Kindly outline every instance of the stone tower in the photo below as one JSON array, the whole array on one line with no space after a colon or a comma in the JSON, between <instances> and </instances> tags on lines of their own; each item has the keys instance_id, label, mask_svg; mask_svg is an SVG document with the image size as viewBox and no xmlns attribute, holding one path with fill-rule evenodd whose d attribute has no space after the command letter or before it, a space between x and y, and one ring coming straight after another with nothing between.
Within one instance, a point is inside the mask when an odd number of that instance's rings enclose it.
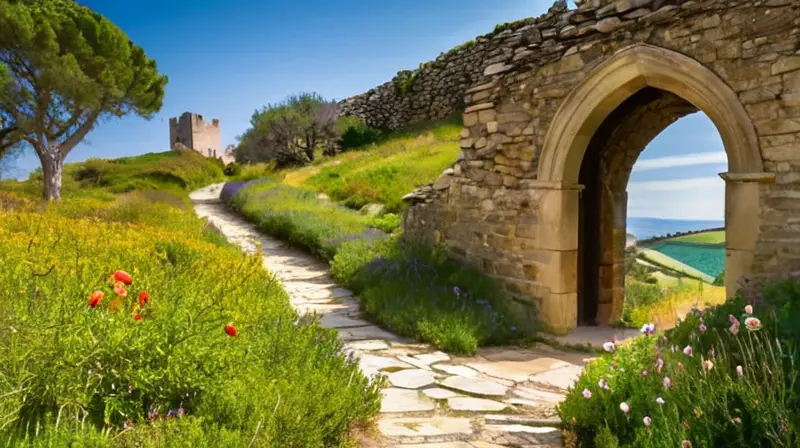
<instances>
[{"instance_id":1,"label":"stone tower","mask_svg":"<svg viewBox=\"0 0 800 448\"><path fill-rule=\"evenodd\" d=\"M179 143L209 158L222 158L223 154L221 141L219 119L212 119L210 124L205 122L202 115L194 114L196 113L185 112L178 118L170 118L170 148L174 150L178 149Z\"/></svg>"}]
</instances>

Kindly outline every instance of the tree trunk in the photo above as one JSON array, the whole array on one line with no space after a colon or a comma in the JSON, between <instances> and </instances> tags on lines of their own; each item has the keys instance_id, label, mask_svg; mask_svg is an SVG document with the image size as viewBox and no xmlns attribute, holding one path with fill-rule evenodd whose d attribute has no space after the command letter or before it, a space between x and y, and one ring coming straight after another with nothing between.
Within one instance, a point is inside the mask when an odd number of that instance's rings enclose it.
<instances>
[{"instance_id":1,"label":"tree trunk","mask_svg":"<svg viewBox=\"0 0 800 448\"><path fill-rule=\"evenodd\" d=\"M44 182L44 198L48 201L56 201L61 199L60 192L62 184L62 180L64 164L64 160L57 145L53 145L45 150L40 156L40 160L43 168Z\"/></svg>"}]
</instances>

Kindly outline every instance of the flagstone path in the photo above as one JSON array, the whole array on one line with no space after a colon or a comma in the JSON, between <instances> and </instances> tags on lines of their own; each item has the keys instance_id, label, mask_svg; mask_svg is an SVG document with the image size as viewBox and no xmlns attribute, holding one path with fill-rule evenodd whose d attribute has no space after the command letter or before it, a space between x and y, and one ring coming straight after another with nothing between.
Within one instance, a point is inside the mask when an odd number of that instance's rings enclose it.
<instances>
[{"instance_id":1,"label":"flagstone path","mask_svg":"<svg viewBox=\"0 0 800 448\"><path fill-rule=\"evenodd\" d=\"M290 296L292 305L301 313L317 313L323 326L337 329L347 351L357 356L362 373L374 378L384 375L387 379L382 398L381 413L377 424L380 434L375 440L364 441L364 447L458 448L525 447L562 447L562 442L555 407L580 374L587 355L564 352L544 345L526 349L513 347L480 349L475 357L450 356L426 344L417 343L371 324L360 317L358 301L349 290L339 287L329 275L328 266L309 255L257 231L255 226L227 210L218 199L222 184L215 184L192 193L195 210L200 217L206 218L232 242L251 254L261 245L265 267L281 280Z\"/></svg>"}]
</instances>

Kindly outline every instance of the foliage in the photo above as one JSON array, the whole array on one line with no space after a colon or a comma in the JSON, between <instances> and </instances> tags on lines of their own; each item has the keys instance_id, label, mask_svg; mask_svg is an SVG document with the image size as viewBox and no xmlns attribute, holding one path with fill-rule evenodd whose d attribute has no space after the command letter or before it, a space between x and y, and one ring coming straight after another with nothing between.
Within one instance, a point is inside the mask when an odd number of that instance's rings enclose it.
<instances>
[{"instance_id":1,"label":"foliage","mask_svg":"<svg viewBox=\"0 0 800 448\"><path fill-rule=\"evenodd\" d=\"M122 180L112 175L113 182L104 187L74 181L66 186L72 189L63 201L34 209L35 188L0 182L0 191L10 187L16 191L0 194L14 211L0 211L0 302L3 306L0 322L0 444L11 446L256 446L297 447L343 445L352 426L368 420L379 410L379 389L359 372L357 364L341 355L342 347L334 332L316 324L296 325L297 316L279 282L262 268L261 257L244 255L226 242L186 206L186 191L136 191L115 195L108 192ZM165 164L167 156L149 155L125 160L116 164L148 173ZM134 280L120 299L105 278L118 269L128 270ZM103 290L106 296L95 309L87 303L94 290ZM183 179L200 179L206 174L182 172ZM229 321L237 328L235 338L223 330ZM141 291L149 292L149 300L142 306L137 297ZM147 171L145 160L154 165Z\"/></svg>"},{"instance_id":2,"label":"foliage","mask_svg":"<svg viewBox=\"0 0 800 448\"><path fill-rule=\"evenodd\" d=\"M592 362L559 408L559 413L568 430L577 434L583 446L590 446L590 442L601 436L623 447L674 447L688 440L694 447L796 446L800 441L800 421L797 358L800 339L800 327L797 323L800 312L800 285L794 278L767 286L760 297L746 297L740 293L735 299L716 307L690 313L678 326L661 337L651 336L639 338ZM631 408L627 414L619 406L624 402Z\"/></svg>"},{"instance_id":3,"label":"foliage","mask_svg":"<svg viewBox=\"0 0 800 448\"><path fill-rule=\"evenodd\" d=\"M706 231L693 233L671 238L669 241L675 242L701 244L716 245L724 244L726 240L726 234L725 230L716 230L712 231Z\"/></svg>"},{"instance_id":4,"label":"foliage","mask_svg":"<svg viewBox=\"0 0 800 448\"><path fill-rule=\"evenodd\" d=\"M378 216L372 217L367 220L367 225L371 227L375 228L387 233L391 233L400 228L402 223L402 219L399 215L392 213L387 213L382 216Z\"/></svg>"},{"instance_id":5,"label":"foliage","mask_svg":"<svg viewBox=\"0 0 800 448\"><path fill-rule=\"evenodd\" d=\"M230 162L232 163L227 164L224 169L224 174L227 176L237 176L241 174L242 170L242 166L239 164L235 162Z\"/></svg>"},{"instance_id":6,"label":"foliage","mask_svg":"<svg viewBox=\"0 0 800 448\"><path fill-rule=\"evenodd\" d=\"M385 225L388 230L400 221L397 215L385 215L380 218L369 218L351 210L317 199L314 192L282 184L275 179L263 179L246 185L233 195L231 206L266 233L303 248L331 263L331 272L338 281L354 290L361 297L363 307L373 320L399 333L432 343L450 351L473 354L479 345L506 342L526 335L515 329L514 317L502 305L508 301L494 281L446 257L440 252L402 243L398 240L370 227ZM456 285L464 292L459 295L454 292Z\"/></svg>"},{"instance_id":7,"label":"foliage","mask_svg":"<svg viewBox=\"0 0 800 448\"><path fill-rule=\"evenodd\" d=\"M61 174L65 157L86 135L100 118L119 117L132 113L148 119L161 108L167 78L159 74L154 61L146 57L142 49L131 42L124 32L104 17L73 1L65 0L12 1L0 0L0 153L23 140L35 150L42 164L45 183L44 193L47 200L60 198Z\"/></svg>"},{"instance_id":8,"label":"foliage","mask_svg":"<svg viewBox=\"0 0 800 448\"><path fill-rule=\"evenodd\" d=\"M363 120L355 116L346 116L338 119L336 125L337 131L341 136L338 142L339 148L342 152L350 149L367 146L378 141L382 134L380 130L372 128L366 125Z\"/></svg>"},{"instance_id":9,"label":"foliage","mask_svg":"<svg viewBox=\"0 0 800 448\"><path fill-rule=\"evenodd\" d=\"M236 161L242 163L274 162L279 166L304 164L313 161L317 150L322 148L324 155L332 155L337 152L336 143L339 138L336 127L336 121L338 114L338 105L334 102L326 100L315 93L303 93L290 96L281 103L268 105L255 111L251 119L251 128L245 132L235 153Z\"/></svg>"},{"instance_id":10,"label":"foliage","mask_svg":"<svg viewBox=\"0 0 800 448\"><path fill-rule=\"evenodd\" d=\"M449 258L440 250L391 238L375 244L356 241L345 244L331 263L334 276L359 293L363 311L371 318L397 333L412 336L454 353L474 354L479 346L506 343L526 336L517 326L514 315L505 307L509 301L495 281L464 265Z\"/></svg>"},{"instance_id":11,"label":"foliage","mask_svg":"<svg viewBox=\"0 0 800 448\"><path fill-rule=\"evenodd\" d=\"M303 186L326 194L336 201L343 201L348 207L359 209L369 203L381 203L386 205L386 211L392 213L400 212L404 206L402 198L416 187L429 183L454 163L459 153L459 135L462 128L459 115L446 120L387 136L369 151L352 151L337 157L334 162L287 172L285 181L296 186Z\"/></svg>"},{"instance_id":12,"label":"foliage","mask_svg":"<svg viewBox=\"0 0 800 448\"><path fill-rule=\"evenodd\" d=\"M725 286L725 272L724 270L718 274L713 283L714 286Z\"/></svg>"}]
</instances>

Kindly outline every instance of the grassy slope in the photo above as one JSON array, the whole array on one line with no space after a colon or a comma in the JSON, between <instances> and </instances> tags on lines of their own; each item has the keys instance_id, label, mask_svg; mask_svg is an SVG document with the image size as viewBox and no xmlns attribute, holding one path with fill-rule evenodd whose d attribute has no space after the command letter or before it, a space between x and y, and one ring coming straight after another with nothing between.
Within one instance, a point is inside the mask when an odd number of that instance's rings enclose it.
<instances>
[{"instance_id":1,"label":"grassy slope","mask_svg":"<svg viewBox=\"0 0 800 448\"><path fill-rule=\"evenodd\" d=\"M663 254L657 251L646 249L639 249L639 253L643 255L647 261L648 261L675 271L681 272L691 277L702 280L707 283L713 283L714 279L713 277Z\"/></svg>"},{"instance_id":2,"label":"grassy slope","mask_svg":"<svg viewBox=\"0 0 800 448\"><path fill-rule=\"evenodd\" d=\"M373 146L344 153L332 159L324 159L315 164L283 172L283 182L291 186L309 188L328 195L334 200L344 202L348 207L359 208L368 203L385 203L388 212L399 212L402 207L402 198L416 187L432 181L455 162L459 153L460 116L455 116L446 120L427 124L390 136Z\"/></svg>"},{"instance_id":3,"label":"grassy slope","mask_svg":"<svg viewBox=\"0 0 800 448\"><path fill-rule=\"evenodd\" d=\"M675 242L701 244L718 244L725 243L726 239L725 238L726 235L724 230L720 231L710 231L681 236L668 239L666 242Z\"/></svg>"},{"instance_id":4,"label":"grassy slope","mask_svg":"<svg viewBox=\"0 0 800 448\"><path fill-rule=\"evenodd\" d=\"M188 201L187 190L222 178L221 166L196 154L162 153L113 161L95 160L67 166L62 202L45 206L38 200L41 190L38 173L29 182L0 181L0 341L0 444L15 446L28 439L31 446L257 446L340 446L352 425L367 420L377 411L379 392L358 371L358 367L338 354L341 346L334 332L316 327L294 327L295 315L281 286L262 268L260 258L245 256L195 216ZM127 298L117 301L106 279L115 269L125 269L135 277ZM105 298L95 310L86 305L91 291L104 290ZM179 419L163 420L169 409L185 408L186 415ZM137 309L137 293L147 289L151 302ZM234 339L222 332L226 322L234 322L239 332ZM161 417L149 422L148 413L156 409ZM132 318L135 312L144 317L138 322ZM127 420L133 425L123 432Z\"/></svg>"}]
</instances>

